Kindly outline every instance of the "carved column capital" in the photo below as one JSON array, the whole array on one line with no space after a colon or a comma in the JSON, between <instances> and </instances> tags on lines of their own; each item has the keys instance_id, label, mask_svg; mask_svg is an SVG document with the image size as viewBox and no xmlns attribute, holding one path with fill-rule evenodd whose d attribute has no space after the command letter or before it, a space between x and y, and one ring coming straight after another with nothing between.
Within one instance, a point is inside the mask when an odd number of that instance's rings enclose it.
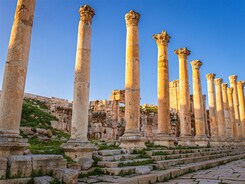
<instances>
[{"instance_id":1,"label":"carved column capital","mask_svg":"<svg viewBox=\"0 0 245 184\"><path fill-rule=\"evenodd\" d=\"M228 84L226 83L222 83L222 88L223 90L227 90Z\"/></svg>"},{"instance_id":2,"label":"carved column capital","mask_svg":"<svg viewBox=\"0 0 245 184\"><path fill-rule=\"evenodd\" d=\"M221 78L216 78L215 77L214 82L216 86L221 86L221 85L223 81L223 79Z\"/></svg>"},{"instance_id":3,"label":"carved column capital","mask_svg":"<svg viewBox=\"0 0 245 184\"><path fill-rule=\"evenodd\" d=\"M200 60L194 60L190 62L193 69L195 69L199 70L200 68L203 64Z\"/></svg>"},{"instance_id":4,"label":"carved column capital","mask_svg":"<svg viewBox=\"0 0 245 184\"><path fill-rule=\"evenodd\" d=\"M233 75L229 76L230 83L233 84L237 82L237 75Z\"/></svg>"},{"instance_id":5,"label":"carved column capital","mask_svg":"<svg viewBox=\"0 0 245 184\"><path fill-rule=\"evenodd\" d=\"M245 81L242 80L237 82L237 87L239 88L243 88L245 84Z\"/></svg>"},{"instance_id":6,"label":"carved column capital","mask_svg":"<svg viewBox=\"0 0 245 184\"><path fill-rule=\"evenodd\" d=\"M179 80L175 80L173 81L172 82L172 83L174 87L178 87L179 85Z\"/></svg>"},{"instance_id":7,"label":"carved column capital","mask_svg":"<svg viewBox=\"0 0 245 184\"><path fill-rule=\"evenodd\" d=\"M217 74L211 73L210 73L206 75L206 79L209 80L214 80L214 79L216 75Z\"/></svg>"},{"instance_id":8,"label":"carved column capital","mask_svg":"<svg viewBox=\"0 0 245 184\"><path fill-rule=\"evenodd\" d=\"M232 87L228 87L227 90L227 92L232 94L233 92L233 88Z\"/></svg>"},{"instance_id":9,"label":"carved column capital","mask_svg":"<svg viewBox=\"0 0 245 184\"><path fill-rule=\"evenodd\" d=\"M86 4L86 5L80 7L79 11L80 15L80 19L85 23L90 23L90 24L92 23L92 19L95 14L94 9L90 7L90 6Z\"/></svg>"},{"instance_id":10,"label":"carved column capital","mask_svg":"<svg viewBox=\"0 0 245 184\"><path fill-rule=\"evenodd\" d=\"M129 12L125 15L126 25L127 27L132 26L138 26L139 18L140 20L140 15L139 13L134 11L135 10L130 10L130 12Z\"/></svg>"},{"instance_id":11,"label":"carved column capital","mask_svg":"<svg viewBox=\"0 0 245 184\"><path fill-rule=\"evenodd\" d=\"M184 48L180 48L176 50L174 50L174 53L179 56L185 56L185 57L191 54L191 50L190 52L186 47Z\"/></svg>"},{"instance_id":12,"label":"carved column capital","mask_svg":"<svg viewBox=\"0 0 245 184\"><path fill-rule=\"evenodd\" d=\"M153 34L153 39L156 41L157 45L161 44L165 44L169 43L171 37L168 35L166 31L162 31L162 32L157 34Z\"/></svg>"}]
</instances>

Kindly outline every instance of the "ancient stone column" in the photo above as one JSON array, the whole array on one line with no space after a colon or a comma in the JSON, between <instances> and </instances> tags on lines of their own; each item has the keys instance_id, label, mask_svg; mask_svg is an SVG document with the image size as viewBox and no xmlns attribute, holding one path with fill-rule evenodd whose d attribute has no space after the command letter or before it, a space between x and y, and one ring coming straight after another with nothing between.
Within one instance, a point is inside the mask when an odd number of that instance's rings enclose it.
<instances>
[{"instance_id":1,"label":"ancient stone column","mask_svg":"<svg viewBox=\"0 0 245 184\"><path fill-rule=\"evenodd\" d=\"M193 93L194 110L195 124L196 133L195 138L195 144L199 146L206 146L208 145L208 141L207 137L205 133L206 130L204 109L203 108L203 99L201 83L200 74L200 67L202 66L202 62L199 60L195 60L191 62L192 69L192 73Z\"/></svg>"},{"instance_id":2,"label":"ancient stone column","mask_svg":"<svg viewBox=\"0 0 245 184\"><path fill-rule=\"evenodd\" d=\"M132 10L125 15L127 31L126 52L126 69L125 92L125 117L126 125L124 135L120 139L121 144L120 145L121 148L145 148L145 143L144 145L145 139L141 134L139 130L140 112L140 67L139 52L138 29L138 23L140 18L140 14Z\"/></svg>"},{"instance_id":3,"label":"ancient stone column","mask_svg":"<svg viewBox=\"0 0 245 184\"><path fill-rule=\"evenodd\" d=\"M33 22L35 5L35 0L18 0L13 24L10 38L4 74L1 97L0 106L0 156L6 156L14 154L23 154L23 152L28 146L27 141L20 138L19 132L20 122L21 118L22 106L24 94L25 83L28 65L28 60L29 56Z\"/></svg>"},{"instance_id":4,"label":"ancient stone column","mask_svg":"<svg viewBox=\"0 0 245 184\"><path fill-rule=\"evenodd\" d=\"M240 139L242 138L242 128L240 120L239 103L238 97L237 86L237 76L235 75L231 75L233 76L229 76L230 84L230 85L233 89L233 98L234 108L235 120L237 132L237 138Z\"/></svg>"},{"instance_id":5,"label":"ancient stone column","mask_svg":"<svg viewBox=\"0 0 245 184\"><path fill-rule=\"evenodd\" d=\"M158 49L158 133L155 139L154 140L154 144L163 146L172 147L174 146L174 139L170 137L171 133L170 117L169 92L169 80L168 53L168 43L170 40L170 36L165 32L167 31L162 31L162 33L156 34L153 35L153 39L156 41Z\"/></svg>"},{"instance_id":6,"label":"ancient stone column","mask_svg":"<svg viewBox=\"0 0 245 184\"><path fill-rule=\"evenodd\" d=\"M232 136L235 140L237 137L237 131L235 121L234 107L233 100L233 88L227 88L228 97L228 101L230 112L231 127L232 129Z\"/></svg>"},{"instance_id":7,"label":"ancient stone column","mask_svg":"<svg viewBox=\"0 0 245 184\"><path fill-rule=\"evenodd\" d=\"M239 101L239 105L240 119L241 124L242 128L243 138L245 138L245 108L244 93L244 86L245 82L243 81L238 81L237 84L238 97Z\"/></svg>"},{"instance_id":8,"label":"ancient stone column","mask_svg":"<svg viewBox=\"0 0 245 184\"><path fill-rule=\"evenodd\" d=\"M216 75L214 73L210 73L206 75L207 82L208 94L209 113L210 126L211 130L211 138L210 143L213 144L217 144L218 134L218 128L216 112L216 101L215 94L214 79Z\"/></svg>"},{"instance_id":9,"label":"ancient stone column","mask_svg":"<svg viewBox=\"0 0 245 184\"><path fill-rule=\"evenodd\" d=\"M189 85L188 72L187 57L191 52L186 48L181 48L179 49L174 51L177 56L178 56L179 62L179 84L180 90L179 88L180 98L180 112L179 116L180 120L180 135L178 144L184 146L195 146L193 137L191 133L191 128L190 109L190 98Z\"/></svg>"},{"instance_id":10,"label":"ancient stone column","mask_svg":"<svg viewBox=\"0 0 245 184\"><path fill-rule=\"evenodd\" d=\"M231 126L230 111L228 102L227 89L228 84L227 83L223 83L222 86L222 97L223 101L224 113L225 118L226 130L226 137L228 141L233 141L231 140L232 136L232 128Z\"/></svg>"},{"instance_id":11,"label":"ancient stone column","mask_svg":"<svg viewBox=\"0 0 245 184\"><path fill-rule=\"evenodd\" d=\"M224 112L223 104L222 91L222 84L223 80L220 78L213 79L216 86L216 104L217 120L218 128L219 140L220 142L224 142L226 138L226 130Z\"/></svg>"},{"instance_id":12,"label":"ancient stone column","mask_svg":"<svg viewBox=\"0 0 245 184\"><path fill-rule=\"evenodd\" d=\"M92 19L95 13L92 7L85 5L80 7L80 18L78 30L77 49L76 55L75 74L74 87L72 115L71 133L71 137L69 141L61 146L64 150L66 155L70 157L77 162L81 163L84 158L92 158L92 152L95 148L94 145L90 144L87 137L88 127L88 120L89 98L90 76L90 63L91 41L91 33Z\"/></svg>"}]
</instances>

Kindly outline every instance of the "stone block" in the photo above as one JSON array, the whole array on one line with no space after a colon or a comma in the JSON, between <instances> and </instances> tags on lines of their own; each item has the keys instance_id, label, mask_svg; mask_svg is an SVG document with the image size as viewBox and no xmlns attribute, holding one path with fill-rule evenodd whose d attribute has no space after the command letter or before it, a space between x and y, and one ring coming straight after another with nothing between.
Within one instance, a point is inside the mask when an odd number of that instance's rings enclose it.
<instances>
[{"instance_id":1,"label":"stone block","mask_svg":"<svg viewBox=\"0 0 245 184\"><path fill-rule=\"evenodd\" d=\"M7 159L5 158L0 158L0 178L4 179L6 177L7 163Z\"/></svg>"},{"instance_id":2,"label":"stone block","mask_svg":"<svg viewBox=\"0 0 245 184\"><path fill-rule=\"evenodd\" d=\"M9 166L10 172L10 177L20 178L21 177L27 177L31 176L32 170L32 160L31 156L23 156L19 155L21 156L10 156L8 159Z\"/></svg>"},{"instance_id":3,"label":"stone block","mask_svg":"<svg viewBox=\"0 0 245 184\"><path fill-rule=\"evenodd\" d=\"M81 165L81 169L83 170L87 170L87 169L91 168L91 167L93 163L94 162L92 158L80 158L78 163Z\"/></svg>"},{"instance_id":4,"label":"stone block","mask_svg":"<svg viewBox=\"0 0 245 184\"><path fill-rule=\"evenodd\" d=\"M155 174L146 174L148 175L144 175L136 176L133 178L138 180L138 184L143 184L156 183L157 181L157 175Z\"/></svg>"},{"instance_id":5,"label":"stone block","mask_svg":"<svg viewBox=\"0 0 245 184\"><path fill-rule=\"evenodd\" d=\"M15 178L17 179L12 179L0 180L0 184L27 184L30 180L31 182L31 178Z\"/></svg>"},{"instance_id":6,"label":"stone block","mask_svg":"<svg viewBox=\"0 0 245 184\"><path fill-rule=\"evenodd\" d=\"M78 180L78 176L79 172L77 170L71 169L56 169L54 172L54 177L58 179L60 180L58 181L62 181L68 184L77 184Z\"/></svg>"},{"instance_id":7,"label":"stone block","mask_svg":"<svg viewBox=\"0 0 245 184\"><path fill-rule=\"evenodd\" d=\"M35 177L34 180L34 184L50 184L50 181L51 183L54 179L50 176L42 176L40 177Z\"/></svg>"},{"instance_id":8,"label":"stone block","mask_svg":"<svg viewBox=\"0 0 245 184\"><path fill-rule=\"evenodd\" d=\"M157 176L157 180L160 182L164 181L168 181L170 177L170 172L166 170L164 171L160 170L162 171L152 171L152 174L155 174Z\"/></svg>"},{"instance_id":9,"label":"stone block","mask_svg":"<svg viewBox=\"0 0 245 184\"><path fill-rule=\"evenodd\" d=\"M141 167L136 167L135 169L135 173L138 174L144 175L145 174L149 174L151 170L148 166L139 166Z\"/></svg>"}]
</instances>

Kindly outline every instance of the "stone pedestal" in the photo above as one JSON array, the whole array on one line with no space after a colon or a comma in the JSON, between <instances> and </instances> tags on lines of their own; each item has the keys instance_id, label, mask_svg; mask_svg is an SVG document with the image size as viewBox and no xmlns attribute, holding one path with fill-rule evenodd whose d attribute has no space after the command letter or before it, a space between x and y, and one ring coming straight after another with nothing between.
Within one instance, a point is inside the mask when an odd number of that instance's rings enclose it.
<instances>
[{"instance_id":1,"label":"stone pedestal","mask_svg":"<svg viewBox=\"0 0 245 184\"><path fill-rule=\"evenodd\" d=\"M82 160L87 159L92 160L92 151L96 150L96 147L92 144L88 142L87 134L88 132L88 120L89 98L90 76L90 61L91 39L91 31L92 19L95 13L93 9L89 5L85 5L80 7L80 19L78 31L78 36L76 57L75 74L74 87L73 104L73 108L71 130L71 136L70 140L66 143L61 145L61 148L64 149L65 154L70 157L75 161L82 164Z\"/></svg>"},{"instance_id":2,"label":"stone pedestal","mask_svg":"<svg viewBox=\"0 0 245 184\"><path fill-rule=\"evenodd\" d=\"M208 144L208 139L206 135L206 130L205 125L206 127L205 120L205 116L203 108L203 98L201 85L200 72L200 67L202 66L202 62L199 60L195 60L191 62L192 67L193 89L193 93L194 109L195 125L196 133L195 140L195 144L198 146L207 146Z\"/></svg>"},{"instance_id":3,"label":"stone pedestal","mask_svg":"<svg viewBox=\"0 0 245 184\"><path fill-rule=\"evenodd\" d=\"M223 80L221 78L217 78L214 80L216 87L216 106L217 118L218 130L219 140L222 144L226 139L226 127L224 113L223 103L222 92L222 84Z\"/></svg>"},{"instance_id":4,"label":"stone pedestal","mask_svg":"<svg viewBox=\"0 0 245 184\"><path fill-rule=\"evenodd\" d=\"M35 5L35 0L18 0L13 24L9 43L8 52L5 68L2 89L0 105L0 156L5 155L6 156L14 154L23 154L23 152L28 146L27 142L19 136L19 131L21 116L24 93L25 83L27 71L30 48L33 21Z\"/></svg>"},{"instance_id":5,"label":"stone pedestal","mask_svg":"<svg viewBox=\"0 0 245 184\"><path fill-rule=\"evenodd\" d=\"M179 49L174 51L177 56L178 56L179 62L179 89L180 97L179 95L180 101L180 109L179 113L180 123L180 135L178 144L184 146L195 146L193 136L191 132L191 121L190 114L191 116L190 107L190 98L189 85L188 72L187 57L190 53L190 51L186 48L181 48Z\"/></svg>"},{"instance_id":6,"label":"stone pedestal","mask_svg":"<svg viewBox=\"0 0 245 184\"><path fill-rule=\"evenodd\" d=\"M169 80L168 53L168 43L170 39L170 37L167 33L166 31L162 31L162 33L156 34L153 35L153 37L156 41L158 48L158 130L157 135L154 139L154 144L164 146L170 147L174 147L174 140L171 136L170 113L169 84Z\"/></svg>"},{"instance_id":7,"label":"stone pedestal","mask_svg":"<svg viewBox=\"0 0 245 184\"><path fill-rule=\"evenodd\" d=\"M217 123L216 106L216 101L215 92L214 81L215 75L214 73L210 73L206 75L207 82L208 94L209 113L210 127L211 132L211 136L210 141L214 144L218 143L218 127Z\"/></svg>"},{"instance_id":8,"label":"stone pedestal","mask_svg":"<svg viewBox=\"0 0 245 184\"><path fill-rule=\"evenodd\" d=\"M140 65L139 54L138 31L138 23L140 18L140 14L132 10L125 15L127 31L126 54L126 69L125 92L125 119L126 123L124 135L120 139L120 147L128 149L137 149L146 148L144 143L146 139L142 135L139 130L140 112Z\"/></svg>"}]
</instances>

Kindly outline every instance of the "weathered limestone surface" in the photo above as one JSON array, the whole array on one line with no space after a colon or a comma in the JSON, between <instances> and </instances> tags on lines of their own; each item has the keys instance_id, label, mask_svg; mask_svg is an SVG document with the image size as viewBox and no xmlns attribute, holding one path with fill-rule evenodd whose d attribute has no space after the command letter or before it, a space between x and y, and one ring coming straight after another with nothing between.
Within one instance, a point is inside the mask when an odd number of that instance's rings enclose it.
<instances>
[{"instance_id":1,"label":"weathered limestone surface","mask_svg":"<svg viewBox=\"0 0 245 184\"><path fill-rule=\"evenodd\" d=\"M1 98L0 105L0 155L18 154L22 154L24 149L29 145L24 141L24 142L20 140L19 129L24 92L25 83L27 71L30 46L34 13L35 4L35 0L18 0L13 24L10 38L7 58L5 67Z\"/></svg>"},{"instance_id":2,"label":"weathered limestone surface","mask_svg":"<svg viewBox=\"0 0 245 184\"><path fill-rule=\"evenodd\" d=\"M242 136L242 128L240 120L239 103L238 97L237 84L237 76L235 75L231 75L233 76L229 76L230 84L230 85L233 89L233 97L234 109L235 119L237 136L240 140Z\"/></svg>"},{"instance_id":3,"label":"weathered limestone surface","mask_svg":"<svg viewBox=\"0 0 245 184\"><path fill-rule=\"evenodd\" d=\"M214 81L214 82L216 86L216 106L217 118L218 130L218 134L221 142L224 141L225 141L226 135L226 127L224 113L223 103L222 92L222 85L223 79L219 78L216 78Z\"/></svg>"},{"instance_id":4,"label":"weathered limestone surface","mask_svg":"<svg viewBox=\"0 0 245 184\"><path fill-rule=\"evenodd\" d=\"M79 174L78 170L72 169L56 169L54 172L54 177L59 179L60 182L64 182L68 184L68 183L71 184L77 184L78 178L78 174Z\"/></svg>"},{"instance_id":5,"label":"weathered limestone surface","mask_svg":"<svg viewBox=\"0 0 245 184\"><path fill-rule=\"evenodd\" d=\"M222 86L222 97L223 101L224 113L225 118L226 130L226 137L227 137L229 141L231 141L232 133L231 121L230 116L230 111L228 102L227 89L227 85L228 85L227 83L223 83Z\"/></svg>"},{"instance_id":6,"label":"weathered limestone surface","mask_svg":"<svg viewBox=\"0 0 245 184\"><path fill-rule=\"evenodd\" d=\"M245 82L243 81L238 81L237 83L238 97L239 101L239 105L240 119L242 127L243 138L245 138L245 106L244 91L244 86Z\"/></svg>"},{"instance_id":7,"label":"weathered limestone surface","mask_svg":"<svg viewBox=\"0 0 245 184\"><path fill-rule=\"evenodd\" d=\"M227 88L228 98L229 107L230 113L231 126L232 130L232 136L235 140L237 136L237 132L235 120L234 108L233 99L233 88L231 87L229 88Z\"/></svg>"},{"instance_id":8,"label":"weathered limestone surface","mask_svg":"<svg viewBox=\"0 0 245 184\"><path fill-rule=\"evenodd\" d=\"M7 165L7 159L5 158L1 158L0 156L0 178L4 178L3 179L6 177Z\"/></svg>"},{"instance_id":9,"label":"weathered limestone surface","mask_svg":"<svg viewBox=\"0 0 245 184\"><path fill-rule=\"evenodd\" d=\"M120 147L125 148L144 148L145 146L144 142L145 140L141 135L139 130L140 112L140 67L139 52L138 29L138 23L140 18L140 14L132 10L125 15L126 24L127 30L126 53L126 68L125 91L125 118L126 124L125 131L124 135L120 139L120 143L121 141Z\"/></svg>"},{"instance_id":10,"label":"weathered limestone surface","mask_svg":"<svg viewBox=\"0 0 245 184\"><path fill-rule=\"evenodd\" d=\"M193 95L194 107L195 125L196 134L195 137L195 144L201 146L207 146L208 142L207 136L206 135L205 128L206 124L205 123L205 119L203 109L203 98L201 85L200 72L200 67L202 66L202 62L199 60L195 60L191 62L192 69Z\"/></svg>"},{"instance_id":11,"label":"weathered limestone surface","mask_svg":"<svg viewBox=\"0 0 245 184\"><path fill-rule=\"evenodd\" d=\"M170 122L170 116L169 85L169 80L168 53L168 42L170 41L170 37L167 33L166 31L162 31L162 33L152 35L155 40L157 44L158 50L158 133L154 141L154 144L171 147L169 146L174 146L174 142L172 138L170 137L171 133Z\"/></svg>"},{"instance_id":12,"label":"weathered limestone surface","mask_svg":"<svg viewBox=\"0 0 245 184\"><path fill-rule=\"evenodd\" d=\"M212 73L210 73L206 75L207 82L208 94L209 113L210 128L211 132L211 140L212 142L216 142L218 137L218 128L216 112L216 99L215 94L214 79L216 75Z\"/></svg>"},{"instance_id":13,"label":"weathered limestone surface","mask_svg":"<svg viewBox=\"0 0 245 184\"><path fill-rule=\"evenodd\" d=\"M191 128L190 109L190 98L189 85L188 74L187 57L190 53L190 51L186 48L180 48L180 49L174 51L176 55L177 54L179 61L179 90L181 95L180 96L180 116L179 114L180 120L180 135L179 144L183 146L193 146L193 138L191 134Z\"/></svg>"},{"instance_id":14,"label":"weathered limestone surface","mask_svg":"<svg viewBox=\"0 0 245 184\"><path fill-rule=\"evenodd\" d=\"M66 155L70 157L77 162L84 158L88 158L92 159L92 151L96 149L94 145L90 144L87 137L88 127L88 121L89 99L90 75L90 59L91 37L91 29L92 19L95 13L93 9L89 5L85 5L80 7L80 18L78 31L77 50L76 57L75 74L74 89L73 102L73 106L72 111L73 109L71 128L71 137L67 144L60 145L64 150Z\"/></svg>"}]
</instances>

